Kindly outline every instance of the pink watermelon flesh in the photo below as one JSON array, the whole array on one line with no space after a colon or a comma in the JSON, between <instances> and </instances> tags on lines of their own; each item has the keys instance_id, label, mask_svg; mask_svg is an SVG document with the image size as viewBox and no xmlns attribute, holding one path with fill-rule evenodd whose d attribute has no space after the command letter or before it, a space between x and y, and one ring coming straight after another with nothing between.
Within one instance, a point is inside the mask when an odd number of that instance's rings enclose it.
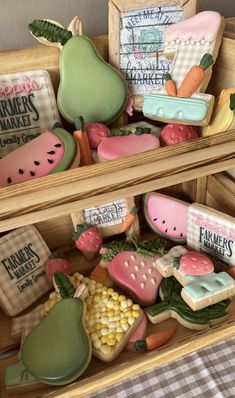
<instances>
[{"instance_id":1,"label":"pink watermelon flesh","mask_svg":"<svg viewBox=\"0 0 235 398\"><path fill-rule=\"evenodd\" d=\"M64 147L62 143L56 135L48 131L43 133L39 136L11 153L0 160L0 186L8 186L33 179L47 175L55 168L64 156Z\"/></svg>"},{"instance_id":2,"label":"pink watermelon flesh","mask_svg":"<svg viewBox=\"0 0 235 398\"><path fill-rule=\"evenodd\" d=\"M155 193L150 193L146 195L145 202L145 213L146 219L151 228L157 233L171 240L178 242L182 242L186 240L187 234L187 218L188 204L185 203L166 196Z\"/></svg>"}]
</instances>

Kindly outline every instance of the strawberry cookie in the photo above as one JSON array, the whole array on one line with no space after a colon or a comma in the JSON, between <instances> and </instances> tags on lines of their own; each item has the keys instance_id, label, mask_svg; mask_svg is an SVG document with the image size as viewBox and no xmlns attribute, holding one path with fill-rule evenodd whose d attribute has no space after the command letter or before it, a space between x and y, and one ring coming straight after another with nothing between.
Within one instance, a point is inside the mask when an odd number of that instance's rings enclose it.
<instances>
[{"instance_id":1,"label":"strawberry cookie","mask_svg":"<svg viewBox=\"0 0 235 398\"><path fill-rule=\"evenodd\" d=\"M102 238L101 234L97 228L93 226L90 226L86 224L77 225L76 231L73 234L73 240L75 241L75 245L84 255L87 259L91 259L95 257L95 256L99 251L101 247L102 243Z\"/></svg>"}]
</instances>

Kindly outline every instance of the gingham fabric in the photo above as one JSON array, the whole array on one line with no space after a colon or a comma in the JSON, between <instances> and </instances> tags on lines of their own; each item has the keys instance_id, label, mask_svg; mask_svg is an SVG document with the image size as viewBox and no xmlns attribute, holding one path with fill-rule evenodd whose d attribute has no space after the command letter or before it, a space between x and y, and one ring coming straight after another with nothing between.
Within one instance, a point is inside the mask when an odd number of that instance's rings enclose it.
<instances>
[{"instance_id":1,"label":"gingham fabric","mask_svg":"<svg viewBox=\"0 0 235 398\"><path fill-rule=\"evenodd\" d=\"M216 263L218 268L222 267L221 261L228 264L235 264L235 246L233 242L235 241L235 219L231 217L202 205L196 203L189 206L188 212L187 231L187 245L191 248L198 251L202 251L209 255ZM200 237L200 232L201 234L201 240Z\"/></svg>"},{"instance_id":2,"label":"gingham fabric","mask_svg":"<svg viewBox=\"0 0 235 398\"><path fill-rule=\"evenodd\" d=\"M0 101L6 102L6 107L7 111L4 111L4 103L0 104L0 158L20 146L25 144L29 140L36 137L41 133L52 128L55 123L60 121L54 90L51 81L49 73L44 70L37 70L33 71L20 72L4 75L0 75ZM15 86L16 91L20 84L27 84L26 76L36 82L38 86L41 86L40 90L31 89L28 93L23 90L17 93L12 92L6 95L4 90L9 90L8 87ZM30 101L28 95L32 94Z\"/></svg>"},{"instance_id":3,"label":"gingham fabric","mask_svg":"<svg viewBox=\"0 0 235 398\"><path fill-rule=\"evenodd\" d=\"M176 54L172 63L170 73L173 79L176 83L177 87L179 87L185 76L191 67L195 65L199 65L202 57L205 53L211 53L214 46L214 42L211 43L207 42L200 42L194 43L180 42L174 50L176 50ZM163 50L166 52L166 49Z\"/></svg>"},{"instance_id":4,"label":"gingham fabric","mask_svg":"<svg viewBox=\"0 0 235 398\"><path fill-rule=\"evenodd\" d=\"M220 342L164 365L114 385L109 388L103 389L98 391L94 394L85 397L88 398L190 398L194 397L201 398L231 398L235 396L235 336L233 338Z\"/></svg>"},{"instance_id":5,"label":"gingham fabric","mask_svg":"<svg viewBox=\"0 0 235 398\"><path fill-rule=\"evenodd\" d=\"M50 287L45 274L44 265L50 254L50 251L40 234L34 226L27 226L9 233L0 238L0 304L5 312L13 316L19 313L29 306L50 289Z\"/></svg>"},{"instance_id":6,"label":"gingham fabric","mask_svg":"<svg viewBox=\"0 0 235 398\"><path fill-rule=\"evenodd\" d=\"M14 318L12 319L11 330L11 334L12 338L21 336L21 345L24 341L24 340L34 327L35 327L39 324L41 320L40 314L41 304L34 309L28 313L19 317Z\"/></svg>"}]
</instances>

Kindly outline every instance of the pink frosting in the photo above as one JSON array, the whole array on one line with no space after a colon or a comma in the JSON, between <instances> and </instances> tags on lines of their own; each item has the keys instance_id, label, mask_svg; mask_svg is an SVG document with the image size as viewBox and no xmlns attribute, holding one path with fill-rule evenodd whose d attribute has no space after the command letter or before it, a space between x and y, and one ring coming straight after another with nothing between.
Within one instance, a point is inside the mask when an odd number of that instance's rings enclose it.
<instances>
[{"instance_id":1,"label":"pink frosting","mask_svg":"<svg viewBox=\"0 0 235 398\"><path fill-rule=\"evenodd\" d=\"M126 136L118 136L110 137L101 142L98 148L98 156L102 159L111 160L144 152L150 150L158 148L160 145L158 137L151 134L143 134L138 136L133 134Z\"/></svg>"},{"instance_id":2,"label":"pink frosting","mask_svg":"<svg viewBox=\"0 0 235 398\"><path fill-rule=\"evenodd\" d=\"M31 141L12 152L0 160L0 186L10 186L14 184L26 181L47 175L52 170L56 167L61 160L64 154L64 146L57 136L51 132L47 131Z\"/></svg>"},{"instance_id":3,"label":"pink frosting","mask_svg":"<svg viewBox=\"0 0 235 398\"><path fill-rule=\"evenodd\" d=\"M214 266L211 260L205 255L199 252L194 251L190 251L186 253L180 258L180 271L187 275L195 275L197 276L206 275L214 271Z\"/></svg>"},{"instance_id":4,"label":"pink frosting","mask_svg":"<svg viewBox=\"0 0 235 398\"><path fill-rule=\"evenodd\" d=\"M221 16L218 12L212 11L205 11L197 14L187 19L169 26L165 29L164 34L165 38L165 42L173 41L179 39L180 41L184 41L192 39L197 42L203 39L209 42L213 41L216 39L221 23Z\"/></svg>"},{"instance_id":5,"label":"pink frosting","mask_svg":"<svg viewBox=\"0 0 235 398\"><path fill-rule=\"evenodd\" d=\"M116 284L128 292L138 304L145 306L155 303L158 290L162 277L155 265L155 261L159 256L149 258L138 255L136 251L124 251L117 254L112 260L108 267L109 274Z\"/></svg>"},{"instance_id":6,"label":"pink frosting","mask_svg":"<svg viewBox=\"0 0 235 398\"><path fill-rule=\"evenodd\" d=\"M148 197L146 204L146 213L148 217L150 225L156 230L163 235L173 239L186 239L187 235L187 219L188 205L185 203L170 197L166 196L153 192L151 192Z\"/></svg>"}]
</instances>

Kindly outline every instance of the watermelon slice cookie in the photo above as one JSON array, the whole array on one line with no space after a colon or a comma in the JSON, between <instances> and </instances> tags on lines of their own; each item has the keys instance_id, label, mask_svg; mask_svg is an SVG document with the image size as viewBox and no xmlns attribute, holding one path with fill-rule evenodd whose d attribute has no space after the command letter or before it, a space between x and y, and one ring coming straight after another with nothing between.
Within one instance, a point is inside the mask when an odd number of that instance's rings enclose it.
<instances>
[{"instance_id":1,"label":"watermelon slice cookie","mask_svg":"<svg viewBox=\"0 0 235 398\"><path fill-rule=\"evenodd\" d=\"M59 127L55 127L52 131L46 131L36 138L11 153L0 160L0 187L9 186L54 173L66 170L72 165L77 154L77 146L72 136L65 130Z\"/></svg>"},{"instance_id":2,"label":"watermelon slice cookie","mask_svg":"<svg viewBox=\"0 0 235 398\"><path fill-rule=\"evenodd\" d=\"M158 234L168 239L178 243L185 243L187 236L187 218L188 206L190 205L185 202L154 192L151 192L144 195L144 212L146 220L151 229Z\"/></svg>"}]
</instances>

